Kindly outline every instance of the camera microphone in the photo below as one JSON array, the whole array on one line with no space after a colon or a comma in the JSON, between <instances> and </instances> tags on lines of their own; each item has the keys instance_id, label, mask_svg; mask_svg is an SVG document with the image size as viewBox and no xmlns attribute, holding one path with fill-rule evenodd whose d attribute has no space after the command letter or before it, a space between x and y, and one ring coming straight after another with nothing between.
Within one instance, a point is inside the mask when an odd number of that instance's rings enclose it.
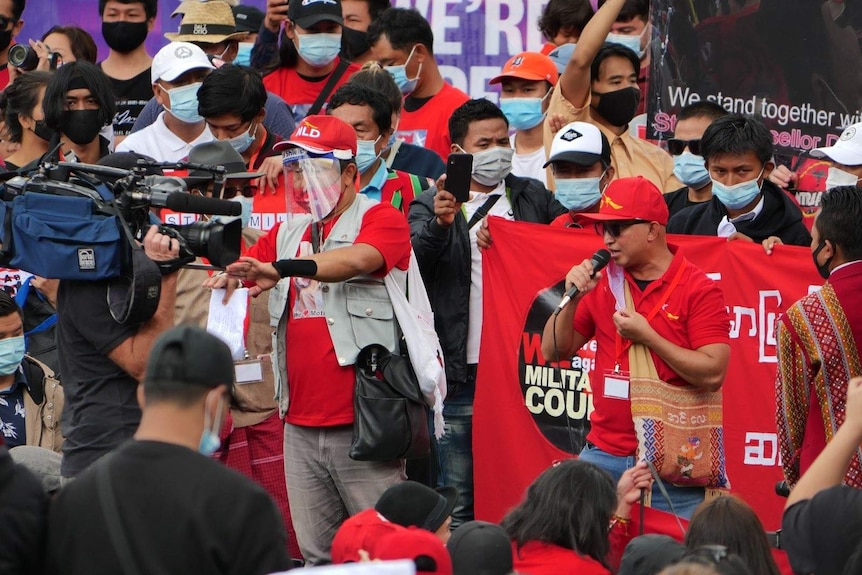
<instances>
[{"instance_id":1,"label":"camera microphone","mask_svg":"<svg viewBox=\"0 0 862 575\"><path fill-rule=\"evenodd\" d=\"M165 206L171 210L178 212L187 212L201 214L232 216L238 216L242 214L242 208L241 204L237 202L201 196L193 195L183 192L174 192L167 195Z\"/></svg>"}]
</instances>

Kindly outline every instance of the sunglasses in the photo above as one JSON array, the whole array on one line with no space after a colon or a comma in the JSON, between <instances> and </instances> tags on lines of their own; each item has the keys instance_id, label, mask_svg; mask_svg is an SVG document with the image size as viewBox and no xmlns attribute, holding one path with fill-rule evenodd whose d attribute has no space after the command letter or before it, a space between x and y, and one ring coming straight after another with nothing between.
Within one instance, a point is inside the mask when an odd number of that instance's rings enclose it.
<instances>
[{"instance_id":1,"label":"sunglasses","mask_svg":"<svg viewBox=\"0 0 862 575\"><path fill-rule=\"evenodd\" d=\"M701 155L701 139L689 140L684 140L673 138L668 140L667 141L668 151L675 156L681 155L687 147L692 154Z\"/></svg>"},{"instance_id":2,"label":"sunglasses","mask_svg":"<svg viewBox=\"0 0 862 575\"><path fill-rule=\"evenodd\" d=\"M594 223L594 229L597 235L604 236L606 232L609 235L614 238L619 237L624 230L633 225L645 223L649 225L650 221L635 219L633 220L597 222Z\"/></svg>"},{"instance_id":3,"label":"sunglasses","mask_svg":"<svg viewBox=\"0 0 862 575\"><path fill-rule=\"evenodd\" d=\"M239 193L244 197L249 198L254 197L258 190L258 186L250 185L246 185L244 186L227 186L223 188L222 195L222 199L232 199Z\"/></svg>"},{"instance_id":4,"label":"sunglasses","mask_svg":"<svg viewBox=\"0 0 862 575\"><path fill-rule=\"evenodd\" d=\"M14 24L18 21L4 16L0 16L0 31L4 31L11 25L9 24Z\"/></svg>"}]
</instances>

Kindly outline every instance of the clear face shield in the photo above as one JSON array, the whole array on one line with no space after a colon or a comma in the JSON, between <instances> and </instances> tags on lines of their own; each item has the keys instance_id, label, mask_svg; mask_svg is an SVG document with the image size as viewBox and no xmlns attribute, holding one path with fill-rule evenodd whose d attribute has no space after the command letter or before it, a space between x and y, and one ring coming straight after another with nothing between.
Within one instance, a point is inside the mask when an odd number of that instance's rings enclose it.
<instances>
[{"instance_id":1,"label":"clear face shield","mask_svg":"<svg viewBox=\"0 0 862 575\"><path fill-rule=\"evenodd\" d=\"M323 155L311 154L300 148L292 148L283 153L283 168L286 196L287 224L302 222L307 226L308 216L312 222L318 222L330 215L337 205L342 193L342 175L340 161L329 154Z\"/></svg>"}]
</instances>

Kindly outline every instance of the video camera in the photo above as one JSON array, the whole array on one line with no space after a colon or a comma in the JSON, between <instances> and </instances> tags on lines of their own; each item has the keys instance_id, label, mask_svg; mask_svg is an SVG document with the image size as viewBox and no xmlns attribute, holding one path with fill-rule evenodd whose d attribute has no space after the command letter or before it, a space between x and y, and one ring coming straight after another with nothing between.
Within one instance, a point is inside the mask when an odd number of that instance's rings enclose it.
<instances>
[{"instance_id":1,"label":"video camera","mask_svg":"<svg viewBox=\"0 0 862 575\"><path fill-rule=\"evenodd\" d=\"M242 208L238 203L188 194L185 182L180 178L146 174L148 168L194 169L213 173L216 196L224 182L224 167L181 162L168 164L140 161L132 170L105 166L63 162L44 162L30 175L10 177L0 189L0 264L49 278L67 280L113 280L123 289L115 289L112 311L117 321L149 319L157 308L161 276L193 262L198 257L206 257L215 268L222 268L239 258L242 226L239 218L227 223L213 219L184 225L161 225L150 213L151 206L181 212L239 217ZM152 224L158 224L160 232L177 240L180 247L179 258L168 262L153 262L144 255L139 243Z\"/></svg>"}]
</instances>

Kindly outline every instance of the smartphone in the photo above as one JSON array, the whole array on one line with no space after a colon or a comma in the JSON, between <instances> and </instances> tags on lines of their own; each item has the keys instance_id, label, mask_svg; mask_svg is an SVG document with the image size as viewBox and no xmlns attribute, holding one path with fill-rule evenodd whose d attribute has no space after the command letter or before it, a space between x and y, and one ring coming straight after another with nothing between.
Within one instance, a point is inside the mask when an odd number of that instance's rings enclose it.
<instances>
[{"instance_id":1,"label":"smartphone","mask_svg":"<svg viewBox=\"0 0 862 575\"><path fill-rule=\"evenodd\" d=\"M471 183L473 155L465 153L453 153L448 156L446 173L445 190L451 193L458 202L465 202L469 200L469 195Z\"/></svg>"}]
</instances>

